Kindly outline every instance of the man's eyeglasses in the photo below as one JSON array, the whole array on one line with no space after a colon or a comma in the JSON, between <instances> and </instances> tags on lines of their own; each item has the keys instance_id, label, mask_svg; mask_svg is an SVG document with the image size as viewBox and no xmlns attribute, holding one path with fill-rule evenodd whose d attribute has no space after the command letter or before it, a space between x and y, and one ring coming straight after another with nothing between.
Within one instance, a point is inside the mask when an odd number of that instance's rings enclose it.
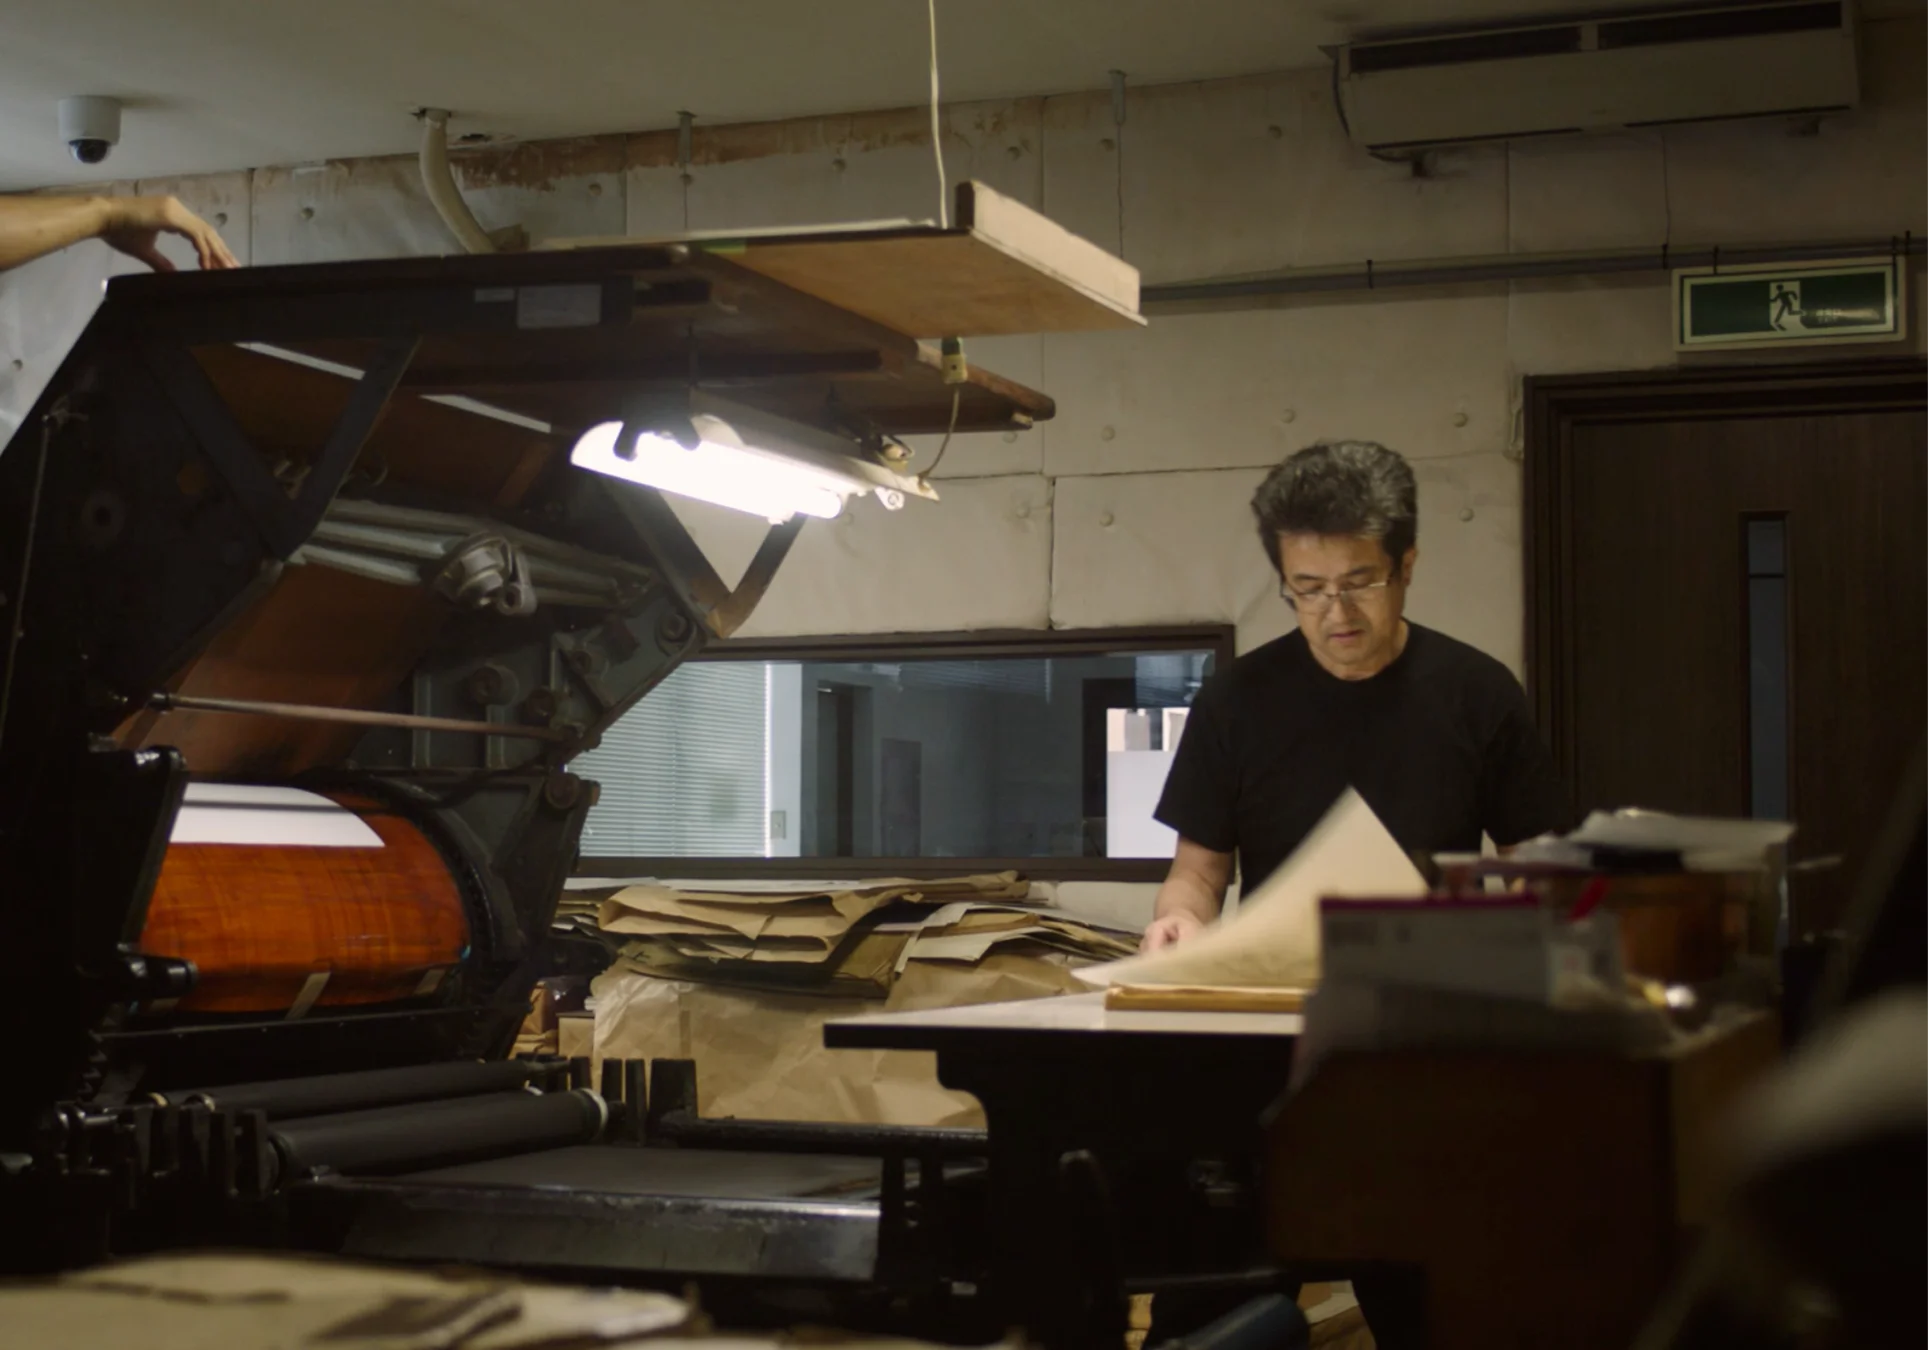
<instances>
[{"instance_id":1,"label":"man's eyeglasses","mask_svg":"<svg viewBox=\"0 0 1928 1350\"><path fill-rule=\"evenodd\" d=\"M1346 586L1333 591L1295 591L1282 580L1280 586L1281 598L1296 611L1311 613L1324 613L1337 602L1355 606L1374 598L1394 584L1395 576L1375 582Z\"/></svg>"}]
</instances>

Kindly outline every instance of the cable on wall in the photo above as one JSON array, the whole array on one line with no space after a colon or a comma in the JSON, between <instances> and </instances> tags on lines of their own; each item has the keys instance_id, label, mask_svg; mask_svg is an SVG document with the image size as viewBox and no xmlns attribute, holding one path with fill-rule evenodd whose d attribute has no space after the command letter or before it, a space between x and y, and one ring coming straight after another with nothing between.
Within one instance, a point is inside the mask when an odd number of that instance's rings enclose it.
<instances>
[{"instance_id":1,"label":"cable on wall","mask_svg":"<svg viewBox=\"0 0 1928 1350\"><path fill-rule=\"evenodd\" d=\"M936 8L936 0L928 0L929 24L930 119L933 149L938 185L938 219L941 228L949 229L948 187L943 156L940 119L940 84Z\"/></svg>"}]
</instances>

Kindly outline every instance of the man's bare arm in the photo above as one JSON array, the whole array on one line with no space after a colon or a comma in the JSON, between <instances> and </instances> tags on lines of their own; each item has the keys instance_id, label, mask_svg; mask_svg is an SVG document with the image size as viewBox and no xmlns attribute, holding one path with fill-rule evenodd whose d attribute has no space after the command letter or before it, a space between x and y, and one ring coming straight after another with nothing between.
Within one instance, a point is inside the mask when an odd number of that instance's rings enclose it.
<instances>
[{"instance_id":1,"label":"man's bare arm","mask_svg":"<svg viewBox=\"0 0 1928 1350\"><path fill-rule=\"evenodd\" d=\"M106 197L34 196L0 196L0 270L13 267L99 234L105 228L109 216Z\"/></svg>"},{"instance_id":2,"label":"man's bare arm","mask_svg":"<svg viewBox=\"0 0 1928 1350\"><path fill-rule=\"evenodd\" d=\"M1157 895L1153 922L1147 928L1140 946L1142 951L1155 951L1173 945L1201 929L1219 915L1233 873L1234 855L1213 850L1180 836L1169 874Z\"/></svg>"},{"instance_id":3,"label":"man's bare arm","mask_svg":"<svg viewBox=\"0 0 1928 1350\"><path fill-rule=\"evenodd\" d=\"M172 197L131 197L28 195L0 197L0 272L90 238L100 237L112 247L163 271L173 271L173 264L157 249L160 233L176 234L192 243L202 268L230 268L239 265L215 229Z\"/></svg>"}]
</instances>

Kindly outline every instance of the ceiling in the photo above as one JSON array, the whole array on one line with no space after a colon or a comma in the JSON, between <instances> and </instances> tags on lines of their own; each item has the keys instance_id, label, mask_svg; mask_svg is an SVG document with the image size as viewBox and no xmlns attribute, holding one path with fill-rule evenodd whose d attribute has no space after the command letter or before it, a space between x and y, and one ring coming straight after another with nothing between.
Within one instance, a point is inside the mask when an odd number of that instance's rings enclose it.
<instances>
[{"instance_id":1,"label":"ceiling","mask_svg":"<svg viewBox=\"0 0 1928 1350\"><path fill-rule=\"evenodd\" d=\"M0 189L184 174L413 150L418 137L410 111L424 105L454 109L453 131L534 138L671 127L682 108L716 124L910 105L928 98L927 8L917 0L307 0L0 0ZM1161 83L1317 65L1321 46L1369 30L1631 7L1610 0L1164 0L936 0L946 102L1103 88L1113 68L1139 83ZM70 94L115 94L127 104L121 144L103 167L74 165L56 136L56 100ZM1872 0L1863 11L1921 13L1925 0Z\"/></svg>"}]
</instances>

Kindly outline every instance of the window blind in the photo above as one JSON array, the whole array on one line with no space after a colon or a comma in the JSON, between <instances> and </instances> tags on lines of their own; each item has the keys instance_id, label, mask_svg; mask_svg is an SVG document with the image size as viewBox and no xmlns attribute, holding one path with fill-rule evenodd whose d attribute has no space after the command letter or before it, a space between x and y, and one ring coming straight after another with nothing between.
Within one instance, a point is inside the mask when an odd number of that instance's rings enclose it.
<instances>
[{"instance_id":1,"label":"window blind","mask_svg":"<svg viewBox=\"0 0 1928 1350\"><path fill-rule=\"evenodd\" d=\"M761 662L685 663L606 732L599 747L578 757L571 768L601 785L600 801L587 817L582 852L591 857L764 856L766 831L767 669Z\"/></svg>"}]
</instances>

